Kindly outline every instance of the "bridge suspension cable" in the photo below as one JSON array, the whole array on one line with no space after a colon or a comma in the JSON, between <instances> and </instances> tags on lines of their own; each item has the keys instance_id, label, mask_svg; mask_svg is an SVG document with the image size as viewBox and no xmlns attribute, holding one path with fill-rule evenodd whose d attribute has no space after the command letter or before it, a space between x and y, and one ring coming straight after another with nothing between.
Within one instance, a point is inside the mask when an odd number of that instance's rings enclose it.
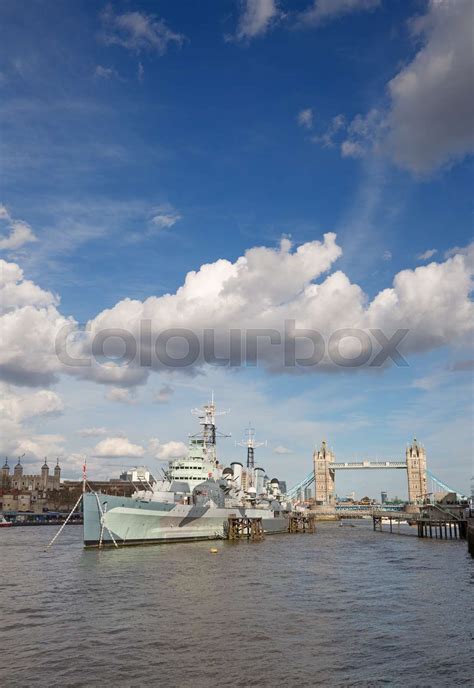
<instances>
[{"instance_id":1,"label":"bridge suspension cable","mask_svg":"<svg viewBox=\"0 0 474 688\"><path fill-rule=\"evenodd\" d=\"M448 492L455 493L457 498L462 499L466 497L460 493L454 488L449 486L438 478L427 468L426 473L427 478L432 484L432 486L439 488L443 491ZM435 490L431 490L434 492Z\"/></svg>"},{"instance_id":2,"label":"bridge suspension cable","mask_svg":"<svg viewBox=\"0 0 474 688\"><path fill-rule=\"evenodd\" d=\"M301 482L291 488L287 493L287 494L291 499L297 496L298 491L303 490L308 487L314 483L314 471L313 471L305 477Z\"/></svg>"},{"instance_id":3,"label":"bridge suspension cable","mask_svg":"<svg viewBox=\"0 0 474 688\"><path fill-rule=\"evenodd\" d=\"M428 469L426 471L426 477L436 489L430 490L434 492L441 488L442 491L455 493L458 499L466 498L455 489L449 486L438 478ZM299 492L312 485L315 481L314 471L310 472L303 480L288 490L287 495L291 498L295 498Z\"/></svg>"}]
</instances>

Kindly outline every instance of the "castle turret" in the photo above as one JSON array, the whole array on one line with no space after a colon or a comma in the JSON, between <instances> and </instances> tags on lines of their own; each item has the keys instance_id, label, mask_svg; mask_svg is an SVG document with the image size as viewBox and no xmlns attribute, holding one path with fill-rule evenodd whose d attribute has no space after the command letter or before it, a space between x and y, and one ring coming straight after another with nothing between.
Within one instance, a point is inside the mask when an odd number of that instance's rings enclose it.
<instances>
[{"instance_id":1,"label":"castle turret","mask_svg":"<svg viewBox=\"0 0 474 688\"><path fill-rule=\"evenodd\" d=\"M9 482L9 474L10 468L8 464L8 459L6 456L5 463L2 468L2 479L1 481L2 487L7 487L7 486Z\"/></svg>"},{"instance_id":2,"label":"castle turret","mask_svg":"<svg viewBox=\"0 0 474 688\"><path fill-rule=\"evenodd\" d=\"M13 479L13 484L12 482L13 487L17 489L21 489L22 485L23 470L23 466L21 464L21 458L23 457L18 457L18 461L14 468Z\"/></svg>"},{"instance_id":3,"label":"castle turret","mask_svg":"<svg viewBox=\"0 0 474 688\"><path fill-rule=\"evenodd\" d=\"M47 489L48 485L49 473L49 467L47 463L47 457L45 457L45 461L41 469L41 479L42 487L43 489Z\"/></svg>"},{"instance_id":4,"label":"castle turret","mask_svg":"<svg viewBox=\"0 0 474 688\"><path fill-rule=\"evenodd\" d=\"M59 464L59 458L57 458L57 463L54 469L54 489L55 489L59 490L60 488L61 468Z\"/></svg>"},{"instance_id":5,"label":"castle turret","mask_svg":"<svg viewBox=\"0 0 474 688\"><path fill-rule=\"evenodd\" d=\"M407 448L406 453L406 457L408 484L408 501L414 504L422 502L425 497L427 492L426 463L426 453L424 447L419 444L414 438L412 445Z\"/></svg>"},{"instance_id":6,"label":"castle turret","mask_svg":"<svg viewBox=\"0 0 474 688\"><path fill-rule=\"evenodd\" d=\"M23 467L21 464L21 457L19 457L17 463L14 468L14 476L16 479L20 479L23 475Z\"/></svg>"}]
</instances>

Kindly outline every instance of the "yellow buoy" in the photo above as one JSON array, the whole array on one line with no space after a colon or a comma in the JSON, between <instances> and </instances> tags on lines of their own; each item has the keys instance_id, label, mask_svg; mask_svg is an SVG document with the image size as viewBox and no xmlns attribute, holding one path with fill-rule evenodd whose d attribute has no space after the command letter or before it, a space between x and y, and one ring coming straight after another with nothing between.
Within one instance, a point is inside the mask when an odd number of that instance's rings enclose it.
<instances>
[{"instance_id":1,"label":"yellow buoy","mask_svg":"<svg viewBox=\"0 0 474 688\"><path fill-rule=\"evenodd\" d=\"M216 548L211 548L210 551L210 553L214 553L212 554L218 553L218 549Z\"/></svg>"}]
</instances>

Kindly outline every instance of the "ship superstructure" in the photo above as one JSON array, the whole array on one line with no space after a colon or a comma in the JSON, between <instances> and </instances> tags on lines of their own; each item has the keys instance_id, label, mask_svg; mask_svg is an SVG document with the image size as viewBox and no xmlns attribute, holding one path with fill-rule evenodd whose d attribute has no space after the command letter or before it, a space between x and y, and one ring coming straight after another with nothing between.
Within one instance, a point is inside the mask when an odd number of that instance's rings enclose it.
<instances>
[{"instance_id":1,"label":"ship superstructure","mask_svg":"<svg viewBox=\"0 0 474 688\"><path fill-rule=\"evenodd\" d=\"M253 428L247 431L247 466L235 460L225 469L218 461L216 443L218 437L229 437L217 432L216 416L225 412L217 412L213 396L211 402L192 412L199 417L201 431L189 437L189 447L186 457L171 461L162 479L153 484L143 483L131 497L117 497L92 492L84 494L84 542L86 546L96 546L115 542L119 545L201 539L225 538L229 516L258 517L262 518L264 532L286 532L291 505L281 493L279 481L275 478L270 480L263 469L254 466L255 439Z\"/></svg>"}]
</instances>

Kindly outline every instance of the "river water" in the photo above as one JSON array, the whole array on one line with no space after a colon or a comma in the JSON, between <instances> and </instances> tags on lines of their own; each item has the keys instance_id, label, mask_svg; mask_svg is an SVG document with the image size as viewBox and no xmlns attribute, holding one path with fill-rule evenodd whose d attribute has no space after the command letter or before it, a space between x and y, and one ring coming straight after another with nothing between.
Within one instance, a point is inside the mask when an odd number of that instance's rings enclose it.
<instances>
[{"instance_id":1,"label":"river water","mask_svg":"<svg viewBox=\"0 0 474 688\"><path fill-rule=\"evenodd\" d=\"M464 542L428 541L409 536L373 533L370 522L358 521L355 526L321 523L315 535L269 536L262 542L177 544L101 551L81 549L82 527L69 525L49 552L43 549L56 530L53 526L0 529L1 586L0 591L0 683L3 688L30 687L140 686L193 687L302 687L454 686L473 685L473 565Z\"/></svg>"}]
</instances>

